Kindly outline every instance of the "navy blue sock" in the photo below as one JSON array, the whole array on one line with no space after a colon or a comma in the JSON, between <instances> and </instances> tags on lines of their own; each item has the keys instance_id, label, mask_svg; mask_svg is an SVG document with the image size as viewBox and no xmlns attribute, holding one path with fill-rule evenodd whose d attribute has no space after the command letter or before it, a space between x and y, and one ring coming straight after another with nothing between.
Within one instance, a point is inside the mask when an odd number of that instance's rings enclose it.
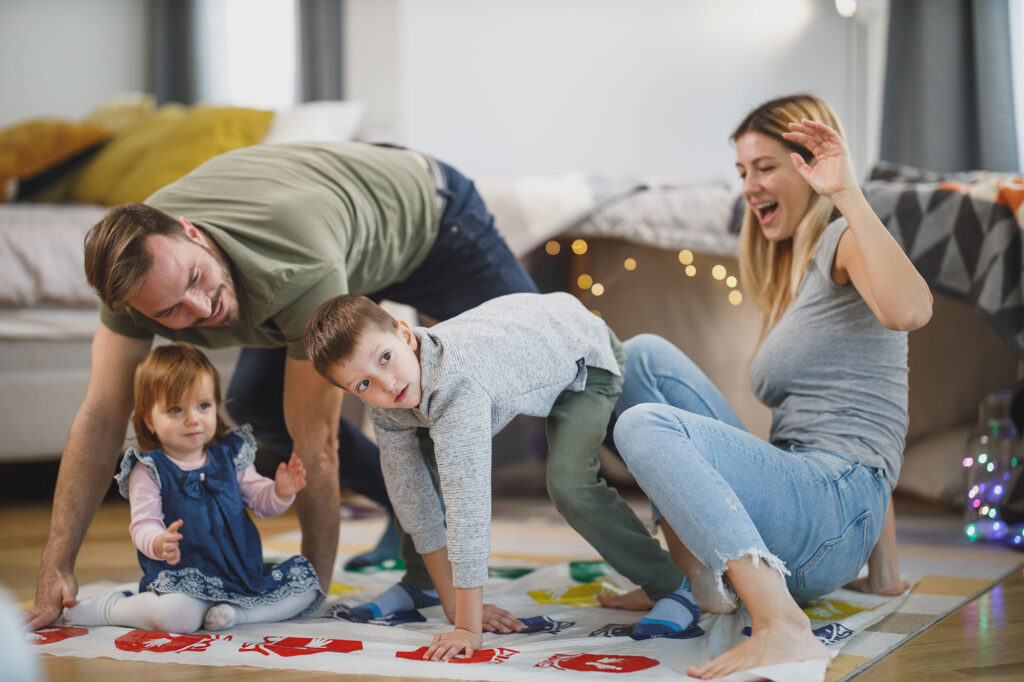
<instances>
[{"instance_id":1,"label":"navy blue sock","mask_svg":"<svg viewBox=\"0 0 1024 682\"><path fill-rule=\"evenodd\" d=\"M358 618L372 619L387 617L397 612L439 605L440 601L436 590L422 590L412 587L400 582L390 588L373 600L353 608L349 613Z\"/></svg>"},{"instance_id":2,"label":"navy blue sock","mask_svg":"<svg viewBox=\"0 0 1024 682\"><path fill-rule=\"evenodd\" d=\"M633 627L633 636L642 638L671 636L684 631L696 622L700 616L700 611L693 601L692 595L688 589L681 587L676 591L657 600L652 610Z\"/></svg>"}]
</instances>

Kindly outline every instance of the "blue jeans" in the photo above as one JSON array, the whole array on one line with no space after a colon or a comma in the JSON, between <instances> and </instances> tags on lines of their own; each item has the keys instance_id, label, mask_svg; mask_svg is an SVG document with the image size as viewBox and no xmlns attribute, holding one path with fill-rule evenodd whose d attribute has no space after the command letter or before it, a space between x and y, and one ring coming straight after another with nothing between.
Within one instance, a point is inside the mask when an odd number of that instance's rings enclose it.
<instances>
[{"instance_id":1,"label":"blue jeans","mask_svg":"<svg viewBox=\"0 0 1024 682\"><path fill-rule=\"evenodd\" d=\"M409 305L438 320L447 319L494 297L512 293L537 291L536 286L495 228L493 219L471 181L454 168L439 162L444 178L444 187L437 190L445 201L437 239L423 262L409 277L368 296L377 301L385 299ZM243 348L228 390L227 411L237 423L252 423L255 436L275 450L285 460L292 451L292 441L284 422L282 401L285 359L285 348ZM354 425L341 418L339 425L339 478L342 485L390 508L380 466L378 448Z\"/></svg>"},{"instance_id":2,"label":"blue jeans","mask_svg":"<svg viewBox=\"0 0 1024 682\"><path fill-rule=\"evenodd\" d=\"M627 362L623 392L616 409L620 416L614 430L615 444L639 484L684 545L714 574L719 585L728 560L757 556L784 575L789 591L800 604L831 591L855 578L878 538L891 492L882 472L859 464L838 453L801 447L797 444L772 444L748 433L720 392L688 357L663 338L645 334L626 341Z\"/></svg>"}]
</instances>

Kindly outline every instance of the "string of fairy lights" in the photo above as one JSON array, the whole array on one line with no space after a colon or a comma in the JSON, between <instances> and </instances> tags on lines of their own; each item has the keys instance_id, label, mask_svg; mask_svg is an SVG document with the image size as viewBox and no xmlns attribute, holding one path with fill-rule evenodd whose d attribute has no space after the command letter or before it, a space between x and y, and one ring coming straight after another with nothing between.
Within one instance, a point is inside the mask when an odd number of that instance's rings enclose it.
<instances>
[{"instance_id":1,"label":"string of fairy lights","mask_svg":"<svg viewBox=\"0 0 1024 682\"><path fill-rule=\"evenodd\" d=\"M1011 485L1019 463L1018 456L1008 457L1009 461L1000 461L1005 458L982 452L975 456L967 456L962 460L963 467L968 470L969 484L967 512L964 530L966 536L971 542L981 539L993 540L1020 546L1024 543L1024 523L1019 521L1015 523L1004 518L998 506L1005 502L1004 498Z\"/></svg>"},{"instance_id":2,"label":"string of fairy lights","mask_svg":"<svg viewBox=\"0 0 1024 682\"><path fill-rule=\"evenodd\" d=\"M585 271L576 276L575 286L583 292L587 292L593 297L601 297L611 287L617 285L620 280L629 273L636 271L639 266L637 259L633 257L627 257L623 262L621 268L617 268L599 280ZM738 278L728 272L726 266L719 263L711 267L710 272L712 278L723 282L729 290L727 296L729 303L735 306L742 304L743 296L738 287ZM696 277L698 273L694 252L688 249L683 249L678 252L678 259L687 277ZM591 247L584 238L576 238L569 245L570 251L577 256L584 256ZM545 252L552 257L561 253L563 246L559 240L550 240L545 245Z\"/></svg>"}]
</instances>

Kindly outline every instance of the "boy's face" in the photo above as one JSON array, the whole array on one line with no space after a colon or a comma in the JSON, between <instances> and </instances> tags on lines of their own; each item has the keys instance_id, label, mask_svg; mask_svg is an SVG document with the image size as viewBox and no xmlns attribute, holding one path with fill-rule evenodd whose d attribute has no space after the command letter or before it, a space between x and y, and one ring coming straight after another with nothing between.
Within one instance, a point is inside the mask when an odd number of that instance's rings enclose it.
<instances>
[{"instance_id":1,"label":"boy's face","mask_svg":"<svg viewBox=\"0 0 1024 682\"><path fill-rule=\"evenodd\" d=\"M417 353L418 341L405 321L398 321L394 330L383 330L373 327L363 333L349 359L334 366L330 372L330 378L345 390L372 405L383 408L415 408L421 401L420 366Z\"/></svg>"}]
</instances>

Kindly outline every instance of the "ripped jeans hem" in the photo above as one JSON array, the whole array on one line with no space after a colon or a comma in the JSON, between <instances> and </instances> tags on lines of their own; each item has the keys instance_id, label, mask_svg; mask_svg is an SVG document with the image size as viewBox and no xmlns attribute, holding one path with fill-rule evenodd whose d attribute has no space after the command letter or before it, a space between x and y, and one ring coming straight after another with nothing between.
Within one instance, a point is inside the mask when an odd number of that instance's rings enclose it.
<instances>
[{"instance_id":1,"label":"ripped jeans hem","mask_svg":"<svg viewBox=\"0 0 1024 682\"><path fill-rule=\"evenodd\" d=\"M784 581L786 576L791 574L783 561L770 552L756 548L746 549L727 555L716 551L718 565L714 568L708 567L714 575L716 588L719 594L727 600L735 602L738 596L734 589L724 581L724 573L728 568L727 563L731 561L737 561L750 556L755 560L755 564L758 559L762 561L770 568L776 571Z\"/></svg>"}]
</instances>

